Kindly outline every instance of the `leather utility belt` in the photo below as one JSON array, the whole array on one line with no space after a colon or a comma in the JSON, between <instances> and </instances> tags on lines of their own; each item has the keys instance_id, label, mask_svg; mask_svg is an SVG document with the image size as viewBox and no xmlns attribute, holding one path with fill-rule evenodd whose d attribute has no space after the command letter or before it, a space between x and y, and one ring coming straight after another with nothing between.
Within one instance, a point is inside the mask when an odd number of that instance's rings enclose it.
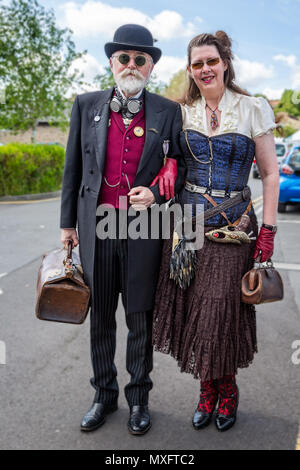
<instances>
[{"instance_id":1,"label":"leather utility belt","mask_svg":"<svg viewBox=\"0 0 300 470\"><path fill-rule=\"evenodd\" d=\"M214 197L223 197L228 196L232 198L239 194L242 191L232 191L227 193L225 190L211 189L210 191L209 188L192 184L186 180L185 185L185 189L191 192L203 194L208 194Z\"/></svg>"},{"instance_id":2,"label":"leather utility belt","mask_svg":"<svg viewBox=\"0 0 300 470\"><path fill-rule=\"evenodd\" d=\"M225 190L209 189L205 187L193 185L186 180L185 187L188 191L195 192L202 194L204 198L208 200L214 207L209 209L204 212L204 221L221 213L226 220L228 224L232 225L228 219L225 213L226 210L242 202L249 201L248 207L244 213L245 216L249 211L252 205L251 200L251 191L249 186L245 186L242 191L231 191L230 193L226 193ZM230 197L223 202L218 204L213 200L211 196L218 197L224 197L227 195ZM210 194L209 196L208 191Z\"/></svg>"}]
</instances>

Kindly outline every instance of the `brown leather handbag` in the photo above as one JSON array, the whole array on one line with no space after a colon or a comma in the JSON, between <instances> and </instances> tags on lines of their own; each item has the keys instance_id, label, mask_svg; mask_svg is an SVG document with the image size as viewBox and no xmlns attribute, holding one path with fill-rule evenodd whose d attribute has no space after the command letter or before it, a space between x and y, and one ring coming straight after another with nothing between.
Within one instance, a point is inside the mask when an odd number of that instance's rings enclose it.
<instances>
[{"instance_id":1,"label":"brown leather handbag","mask_svg":"<svg viewBox=\"0 0 300 470\"><path fill-rule=\"evenodd\" d=\"M264 267L260 264L249 271L243 276L241 285L242 297L242 302L249 304L260 304L282 300L284 296L283 282L279 272L275 269L271 260Z\"/></svg>"},{"instance_id":2,"label":"brown leather handbag","mask_svg":"<svg viewBox=\"0 0 300 470\"><path fill-rule=\"evenodd\" d=\"M44 254L38 275L37 288L36 315L38 319L66 323L79 324L83 323L88 313L90 297L90 289L84 282L82 269L78 254L72 251L72 242L69 241L68 250L62 249L55 250Z\"/></svg>"}]
</instances>

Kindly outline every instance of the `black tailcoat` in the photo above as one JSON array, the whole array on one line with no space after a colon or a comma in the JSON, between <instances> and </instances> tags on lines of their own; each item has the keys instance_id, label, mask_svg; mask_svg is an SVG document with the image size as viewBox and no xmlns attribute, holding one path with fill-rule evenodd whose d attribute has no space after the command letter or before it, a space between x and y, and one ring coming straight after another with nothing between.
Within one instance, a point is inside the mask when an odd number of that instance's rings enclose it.
<instances>
[{"instance_id":1,"label":"black tailcoat","mask_svg":"<svg viewBox=\"0 0 300 470\"><path fill-rule=\"evenodd\" d=\"M104 168L106 153L108 123L110 111L109 106L113 90L114 89L89 93L77 96L72 110L63 181L61 208L61 228L74 228L78 223L79 245L80 255L86 281L92 290L93 297L94 282L93 284L96 231L96 211ZM139 164L133 186L144 186L148 187L163 165L163 152L162 145L164 140L170 140L169 156L177 159L180 155L179 142L179 135L182 125L182 120L180 106L176 103L146 91L145 96L145 106L146 136L144 149ZM162 240L134 240L128 239L128 297L127 313L152 310L161 257ZM178 159L178 176L176 184L177 190L183 183L184 167L180 167L182 159ZM152 189L158 204L164 203L165 199L159 195L158 184ZM148 209L149 218L152 209Z\"/></svg>"}]
</instances>

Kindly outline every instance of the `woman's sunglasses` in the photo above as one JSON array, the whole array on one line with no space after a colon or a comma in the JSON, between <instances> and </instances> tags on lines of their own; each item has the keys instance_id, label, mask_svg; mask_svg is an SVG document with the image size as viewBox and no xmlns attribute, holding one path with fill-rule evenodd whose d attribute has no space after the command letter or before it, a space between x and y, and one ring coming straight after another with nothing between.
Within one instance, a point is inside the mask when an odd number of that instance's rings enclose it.
<instances>
[{"instance_id":1,"label":"woman's sunglasses","mask_svg":"<svg viewBox=\"0 0 300 470\"><path fill-rule=\"evenodd\" d=\"M192 69L195 70L201 70L203 67L205 63L210 67L212 67L220 63L220 58L213 58L215 59L210 59L205 62L201 61L193 64L191 64Z\"/></svg>"},{"instance_id":2,"label":"woman's sunglasses","mask_svg":"<svg viewBox=\"0 0 300 470\"><path fill-rule=\"evenodd\" d=\"M125 65L129 63L131 58L129 54L123 53L117 56L111 56L118 58L119 62L123 65ZM147 60L148 59L144 56L142 55L138 55L134 57L134 61L136 65L136 66L140 67L144 66Z\"/></svg>"}]
</instances>

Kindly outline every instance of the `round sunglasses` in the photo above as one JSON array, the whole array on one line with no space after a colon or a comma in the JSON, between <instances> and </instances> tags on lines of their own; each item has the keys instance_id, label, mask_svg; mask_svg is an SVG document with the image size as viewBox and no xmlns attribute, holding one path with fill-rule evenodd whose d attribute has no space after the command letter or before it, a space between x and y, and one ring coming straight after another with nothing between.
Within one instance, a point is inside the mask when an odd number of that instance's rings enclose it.
<instances>
[{"instance_id":1,"label":"round sunglasses","mask_svg":"<svg viewBox=\"0 0 300 470\"><path fill-rule=\"evenodd\" d=\"M201 70L203 67L205 63L210 67L212 67L218 64L219 64L220 60L221 59L217 57L217 58L207 60L206 62L200 61L190 65L193 70Z\"/></svg>"},{"instance_id":2,"label":"round sunglasses","mask_svg":"<svg viewBox=\"0 0 300 470\"><path fill-rule=\"evenodd\" d=\"M114 55L111 57L116 57L122 65L125 65L129 63L131 58L131 57L129 54L123 53L119 55ZM144 56L142 55L138 55L134 57L134 61L136 65L136 66L140 67L144 66L147 60L148 59Z\"/></svg>"}]
</instances>

